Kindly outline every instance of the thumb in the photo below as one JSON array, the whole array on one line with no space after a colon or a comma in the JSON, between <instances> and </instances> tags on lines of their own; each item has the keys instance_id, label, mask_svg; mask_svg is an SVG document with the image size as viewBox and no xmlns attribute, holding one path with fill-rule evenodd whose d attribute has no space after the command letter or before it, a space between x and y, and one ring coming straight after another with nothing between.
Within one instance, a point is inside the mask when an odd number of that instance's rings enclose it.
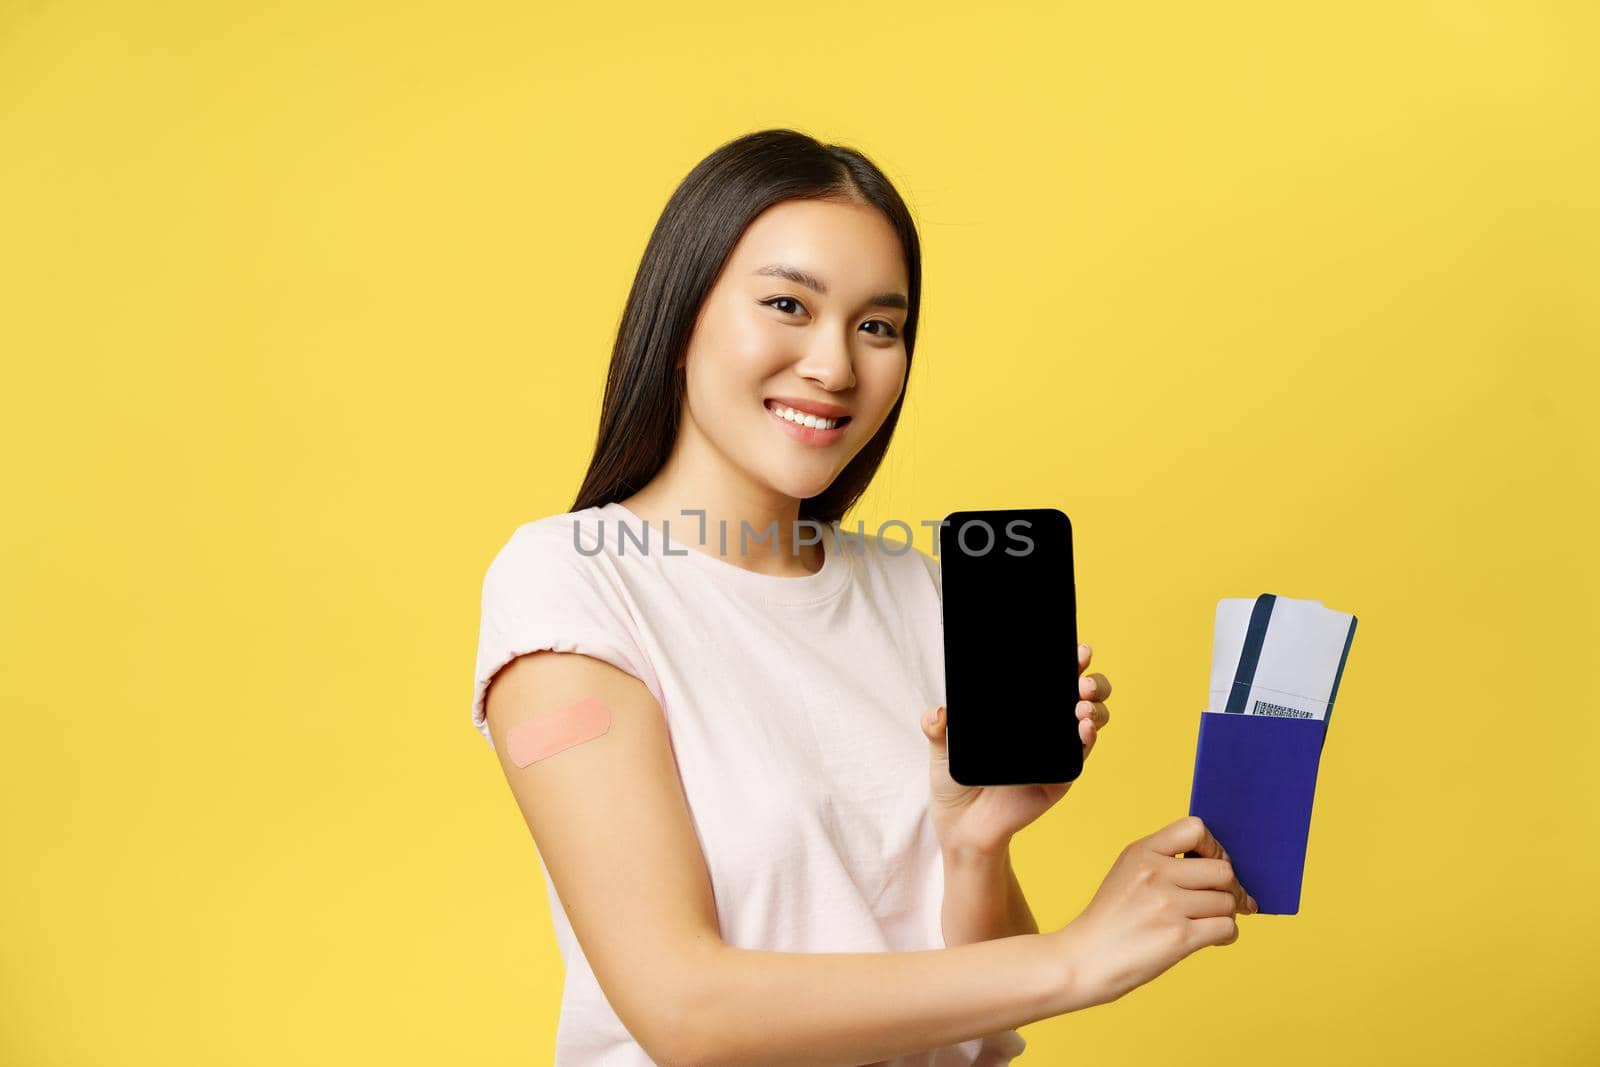
<instances>
[{"instance_id":1,"label":"thumb","mask_svg":"<svg viewBox=\"0 0 1600 1067\"><path fill-rule=\"evenodd\" d=\"M932 747L932 754L936 759L946 756L946 745L947 725L944 706L929 708L924 714L921 721L923 733L929 740Z\"/></svg>"}]
</instances>

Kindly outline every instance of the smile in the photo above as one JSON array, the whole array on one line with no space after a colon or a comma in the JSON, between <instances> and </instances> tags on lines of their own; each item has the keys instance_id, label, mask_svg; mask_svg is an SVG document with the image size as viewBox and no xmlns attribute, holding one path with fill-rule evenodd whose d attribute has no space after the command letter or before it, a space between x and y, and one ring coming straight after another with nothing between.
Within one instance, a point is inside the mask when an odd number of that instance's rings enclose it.
<instances>
[{"instance_id":1,"label":"smile","mask_svg":"<svg viewBox=\"0 0 1600 1067\"><path fill-rule=\"evenodd\" d=\"M826 444L834 442L843 436L843 427L849 423L851 417L845 416L833 420L799 412L792 408L768 401L765 406L771 415L787 432L804 442L816 444Z\"/></svg>"}]
</instances>

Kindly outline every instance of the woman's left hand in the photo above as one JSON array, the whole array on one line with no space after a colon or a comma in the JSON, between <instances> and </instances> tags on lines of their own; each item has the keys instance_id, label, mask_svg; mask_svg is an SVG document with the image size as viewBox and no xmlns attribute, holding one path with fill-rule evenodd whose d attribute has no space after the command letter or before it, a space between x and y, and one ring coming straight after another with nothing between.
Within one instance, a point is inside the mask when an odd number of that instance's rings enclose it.
<instances>
[{"instance_id":1,"label":"woman's left hand","mask_svg":"<svg viewBox=\"0 0 1600 1067\"><path fill-rule=\"evenodd\" d=\"M945 708L941 706L923 714L922 727L931 744L931 812L942 850L996 855L1007 847L1013 834L1037 819L1068 792L1072 783L1037 785L965 786L954 781L948 770ZM1088 645L1078 645L1078 699L1073 710L1086 760L1110 715L1105 703L1112 689L1104 674L1083 675L1093 652Z\"/></svg>"}]
</instances>

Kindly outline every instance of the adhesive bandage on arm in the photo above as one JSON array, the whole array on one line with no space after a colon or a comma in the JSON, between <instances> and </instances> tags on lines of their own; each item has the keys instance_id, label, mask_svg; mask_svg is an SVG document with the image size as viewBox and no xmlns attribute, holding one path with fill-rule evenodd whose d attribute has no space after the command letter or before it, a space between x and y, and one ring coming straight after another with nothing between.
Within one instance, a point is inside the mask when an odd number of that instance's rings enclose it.
<instances>
[{"instance_id":1,"label":"adhesive bandage on arm","mask_svg":"<svg viewBox=\"0 0 1600 1067\"><path fill-rule=\"evenodd\" d=\"M506 732L507 756L519 767L524 767L578 744L602 736L609 730L612 716L607 705L599 697L589 697L535 718L517 723Z\"/></svg>"}]
</instances>

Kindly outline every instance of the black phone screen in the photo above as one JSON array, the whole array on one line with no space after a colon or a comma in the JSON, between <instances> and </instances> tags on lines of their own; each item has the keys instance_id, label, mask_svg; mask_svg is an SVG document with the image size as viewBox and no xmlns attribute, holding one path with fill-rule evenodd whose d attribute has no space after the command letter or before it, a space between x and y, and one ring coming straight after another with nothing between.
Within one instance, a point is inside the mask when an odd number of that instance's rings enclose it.
<instances>
[{"instance_id":1,"label":"black phone screen","mask_svg":"<svg viewBox=\"0 0 1600 1067\"><path fill-rule=\"evenodd\" d=\"M1079 698L1075 587L1070 520L1060 509L1040 508L957 511L946 517L939 531L949 767L952 778L962 785L1050 784L1072 781L1082 772L1082 747L1075 710Z\"/></svg>"}]
</instances>

